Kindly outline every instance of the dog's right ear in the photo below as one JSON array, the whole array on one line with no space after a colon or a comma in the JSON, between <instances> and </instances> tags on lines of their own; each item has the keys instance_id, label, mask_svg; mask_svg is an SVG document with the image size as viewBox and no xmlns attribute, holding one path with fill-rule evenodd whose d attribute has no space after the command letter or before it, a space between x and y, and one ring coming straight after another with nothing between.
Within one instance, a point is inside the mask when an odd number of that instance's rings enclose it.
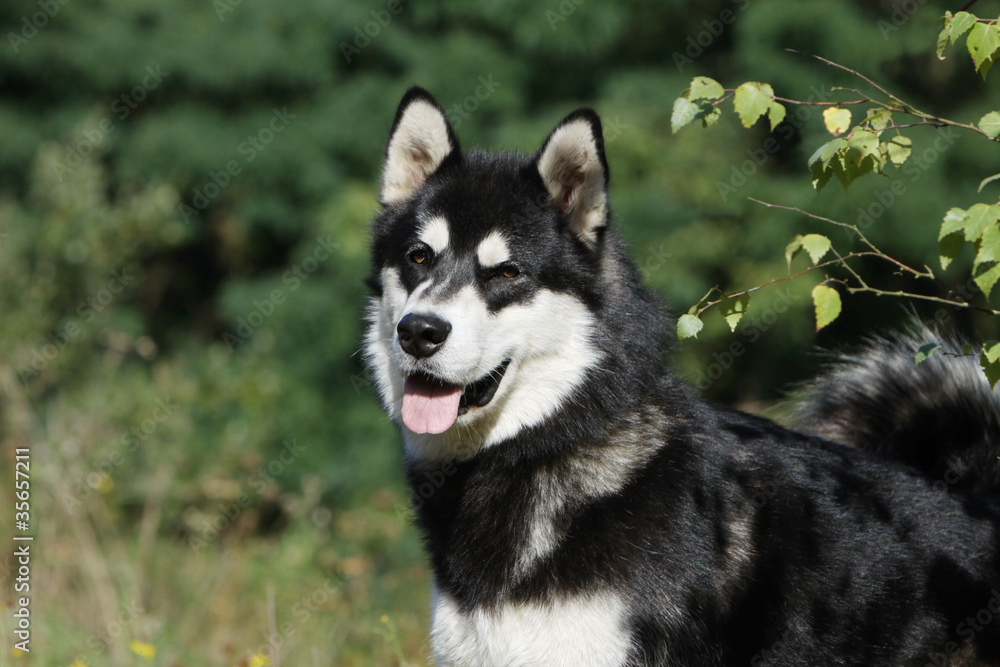
<instances>
[{"instance_id":1,"label":"dog's right ear","mask_svg":"<svg viewBox=\"0 0 1000 667\"><path fill-rule=\"evenodd\" d=\"M396 204L408 198L422 186L430 176L448 160L461 160L461 152L457 139L444 111L432 96L424 88L414 87L407 91L398 107L386 149L379 201L384 206Z\"/></svg>"}]
</instances>

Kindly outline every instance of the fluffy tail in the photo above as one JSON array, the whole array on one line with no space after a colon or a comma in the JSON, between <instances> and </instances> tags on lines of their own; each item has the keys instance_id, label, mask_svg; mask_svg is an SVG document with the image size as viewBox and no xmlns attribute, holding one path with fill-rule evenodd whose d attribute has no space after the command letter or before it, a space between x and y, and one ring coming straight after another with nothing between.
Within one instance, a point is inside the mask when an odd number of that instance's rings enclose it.
<instances>
[{"instance_id":1,"label":"fluffy tail","mask_svg":"<svg viewBox=\"0 0 1000 667\"><path fill-rule=\"evenodd\" d=\"M838 356L820 377L805 388L794 417L794 425L798 430L894 458L921 470L946 488L988 493L1000 492L1000 395L992 391L978 364L978 356L963 356L963 343L916 322L907 332L869 339L859 353ZM933 341L944 347L917 366L914 360L920 346Z\"/></svg>"}]
</instances>

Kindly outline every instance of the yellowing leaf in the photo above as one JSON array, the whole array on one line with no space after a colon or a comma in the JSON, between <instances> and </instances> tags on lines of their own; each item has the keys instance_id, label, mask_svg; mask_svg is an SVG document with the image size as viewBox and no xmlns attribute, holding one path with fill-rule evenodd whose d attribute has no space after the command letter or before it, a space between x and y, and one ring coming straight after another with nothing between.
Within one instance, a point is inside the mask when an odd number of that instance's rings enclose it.
<instances>
[{"instance_id":1,"label":"yellowing leaf","mask_svg":"<svg viewBox=\"0 0 1000 667\"><path fill-rule=\"evenodd\" d=\"M812 291L812 296L815 308L816 326L817 331L834 321L840 314L842 307L840 296L837 290L826 285L820 284L815 287Z\"/></svg>"},{"instance_id":2,"label":"yellowing leaf","mask_svg":"<svg viewBox=\"0 0 1000 667\"><path fill-rule=\"evenodd\" d=\"M838 136L846 131L851 125L851 112L847 109L835 107L829 107L823 111L824 124L829 132L834 136Z\"/></svg>"},{"instance_id":3,"label":"yellowing leaf","mask_svg":"<svg viewBox=\"0 0 1000 667\"><path fill-rule=\"evenodd\" d=\"M744 294L738 297L724 301L719 304L720 311L732 331L735 332L737 325L747 310L750 300L750 294Z\"/></svg>"},{"instance_id":4,"label":"yellowing leaf","mask_svg":"<svg viewBox=\"0 0 1000 667\"><path fill-rule=\"evenodd\" d=\"M790 263L800 250L806 250L813 264L817 264L830 249L832 245L830 240L826 236L818 234L810 234L803 236L798 234L787 247L785 252L786 260L790 270Z\"/></svg>"},{"instance_id":5,"label":"yellowing leaf","mask_svg":"<svg viewBox=\"0 0 1000 667\"><path fill-rule=\"evenodd\" d=\"M689 337L696 337L703 327L703 322L697 316L690 314L684 314L678 319L677 328L678 338L682 340Z\"/></svg>"},{"instance_id":6,"label":"yellowing leaf","mask_svg":"<svg viewBox=\"0 0 1000 667\"><path fill-rule=\"evenodd\" d=\"M763 115L769 112L774 99L773 89L768 83L746 82L737 88L734 95L734 108L739 116L743 126L749 128Z\"/></svg>"},{"instance_id":7,"label":"yellowing leaf","mask_svg":"<svg viewBox=\"0 0 1000 667\"><path fill-rule=\"evenodd\" d=\"M904 163L909 157L912 151L912 141L908 138L904 136L895 136L886 143L887 153L890 161L898 167Z\"/></svg>"}]
</instances>

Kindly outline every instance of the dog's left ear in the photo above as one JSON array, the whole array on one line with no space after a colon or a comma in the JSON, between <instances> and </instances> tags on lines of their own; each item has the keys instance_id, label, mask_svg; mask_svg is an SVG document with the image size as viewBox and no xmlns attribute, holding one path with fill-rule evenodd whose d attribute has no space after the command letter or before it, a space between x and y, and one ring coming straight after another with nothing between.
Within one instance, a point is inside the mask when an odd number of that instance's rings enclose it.
<instances>
[{"instance_id":1,"label":"dog's left ear","mask_svg":"<svg viewBox=\"0 0 1000 667\"><path fill-rule=\"evenodd\" d=\"M597 243L599 232L607 223L608 211L608 172L601 125L598 115L592 109L579 109L562 120L542 146L536 158L537 168L553 202L567 219L570 229L589 246L594 247Z\"/></svg>"},{"instance_id":2,"label":"dog's left ear","mask_svg":"<svg viewBox=\"0 0 1000 667\"><path fill-rule=\"evenodd\" d=\"M456 136L442 108L427 91L419 87L412 87L404 96L397 110L386 148L379 200L385 206L396 204L412 196L447 160L461 160L461 152Z\"/></svg>"}]
</instances>

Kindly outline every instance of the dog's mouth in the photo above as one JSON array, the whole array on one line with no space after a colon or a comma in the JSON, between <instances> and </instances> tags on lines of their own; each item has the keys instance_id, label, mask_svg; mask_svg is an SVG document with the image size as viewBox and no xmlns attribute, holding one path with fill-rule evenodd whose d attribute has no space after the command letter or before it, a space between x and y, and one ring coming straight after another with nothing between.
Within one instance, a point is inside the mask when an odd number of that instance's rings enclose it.
<instances>
[{"instance_id":1,"label":"dog's mouth","mask_svg":"<svg viewBox=\"0 0 1000 667\"><path fill-rule=\"evenodd\" d=\"M415 433L442 433L452 426L458 417L465 414L473 407L483 407L493 399L510 362L509 358L483 377L468 385L464 386L444 382L427 374L419 373L407 377L405 381L401 414L404 423L409 430Z\"/></svg>"}]
</instances>

